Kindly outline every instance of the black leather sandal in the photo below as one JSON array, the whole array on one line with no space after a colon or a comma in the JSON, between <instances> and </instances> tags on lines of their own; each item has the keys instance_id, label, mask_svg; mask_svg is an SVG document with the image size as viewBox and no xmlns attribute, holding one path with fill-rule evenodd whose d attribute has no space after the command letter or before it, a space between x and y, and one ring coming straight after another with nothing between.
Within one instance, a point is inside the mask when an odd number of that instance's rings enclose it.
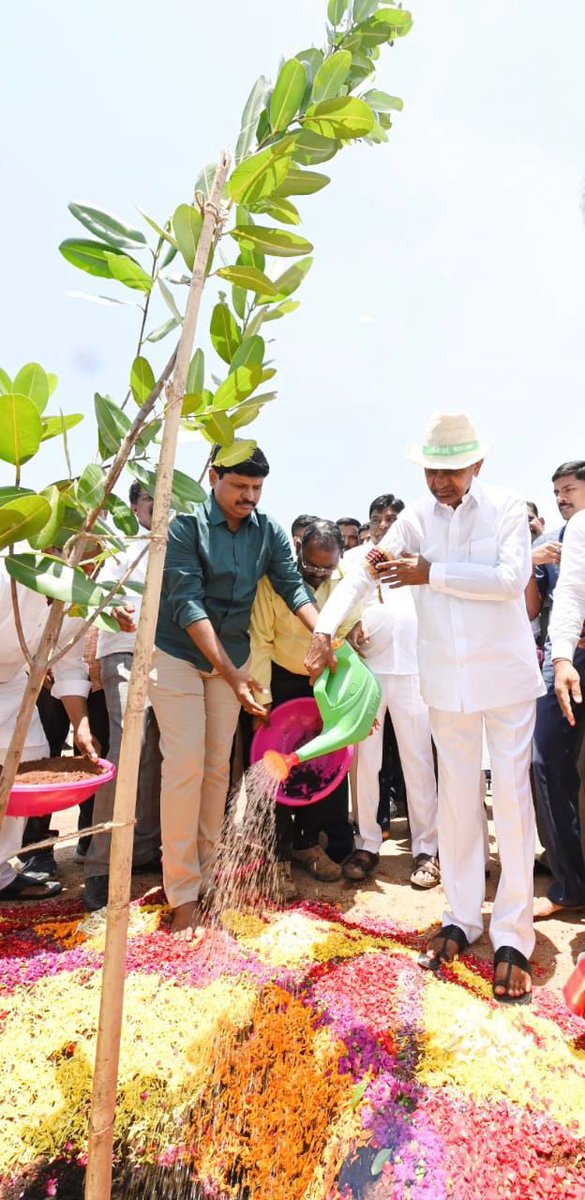
<instances>
[{"instance_id":1,"label":"black leather sandal","mask_svg":"<svg viewBox=\"0 0 585 1200\"><path fill-rule=\"evenodd\" d=\"M463 954L469 946L468 940L462 929L455 925L449 925L441 928L433 940L441 939L442 943L435 951L426 951L419 956L418 963L421 967L435 972L439 971L442 963L450 963ZM446 952L447 942L455 942L458 951L450 957Z\"/></svg>"},{"instance_id":2,"label":"black leather sandal","mask_svg":"<svg viewBox=\"0 0 585 1200\"><path fill-rule=\"evenodd\" d=\"M510 946L502 946L496 952L494 958L494 977L493 996L499 1003L511 1005L516 1004L530 1004L532 997L531 989L518 995L510 995L508 991L514 966L519 968L531 977L531 972L529 963L525 956L515 948ZM508 963L508 968L503 978L497 980L497 984L507 990L503 993L495 992L496 982L495 974L497 966L501 963Z\"/></svg>"}]
</instances>

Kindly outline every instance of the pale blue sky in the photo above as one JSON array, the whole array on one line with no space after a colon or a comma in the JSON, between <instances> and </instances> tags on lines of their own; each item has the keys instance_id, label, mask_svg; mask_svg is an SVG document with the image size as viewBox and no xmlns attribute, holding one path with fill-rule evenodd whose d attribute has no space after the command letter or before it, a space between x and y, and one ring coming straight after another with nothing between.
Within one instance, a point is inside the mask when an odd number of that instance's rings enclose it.
<instances>
[{"instance_id":1,"label":"pale blue sky","mask_svg":"<svg viewBox=\"0 0 585 1200\"><path fill-rule=\"evenodd\" d=\"M301 310L266 329L273 334L279 396L252 428L272 464L264 505L286 524L300 510L365 518L368 502L378 492L392 490L408 499L421 490L420 470L404 461L405 443L419 439L433 410L467 407L483 435L496 441L484 478L510 486L543 504L552 522L549 475L562 459L585 456L584 379L585 234L580 202L585 172L585 111L583 75L584 0L502 0L496 5L470 0L414 0L412 33L383 55L376 84L405 99L387 146L352 146L323 168L334 180L320 195L302 200L303 232L315 245L315 266L299 294ZM132 293L75 271L57 254L59 240L83 232L67 211L68 200L86 200L133 221L138 205L163 221L178 203L189 200L199 167L236 138L242 105L257 74L275 75L280 57L321 42L326 0L228 0L220 7L170 0L164 5L135 0L61 0L57 5L21 0L2 15L2 210L3 250L1 364L12 374L24 361L36 360L60 376L59 400L65 411L91 411L95 389L122 398L136 337L137 309L101 307L68 297L70 291L104 292L131 299ZM62 453L50 443L23 480L38 488L63 472ZM91 454L93 438L87 421L70 434L74 462L80 469ZM177 465L196 474L204 450L192 445L180 447ZM155 370L169 353L170 339L151 349Z\"/></svg>"}]
</instances>

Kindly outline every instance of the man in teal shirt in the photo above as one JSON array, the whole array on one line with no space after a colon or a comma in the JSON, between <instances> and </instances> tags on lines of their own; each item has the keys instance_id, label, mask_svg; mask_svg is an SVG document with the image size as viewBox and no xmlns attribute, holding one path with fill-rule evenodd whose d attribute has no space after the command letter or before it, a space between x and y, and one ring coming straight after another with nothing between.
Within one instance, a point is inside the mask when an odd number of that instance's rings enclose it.
<instances>
[{"instance_id":1,"label":"man in teal shirt","mask_svg":"<svg viewBox=\"0 0 585 1200\"><path fill-rule=\"evenodd\" d=\"M230 751L241 705L254 716L263 716L265 711L254 697L255 684L248 671L250 614L258 582L265 574L289 607L311 632L318 615L294 562L286 534L274 519L256 511L269 465L262 451L257 448L249 459L232 468L210 467L211 495L194 515L176 517L170 528L150 683L150 699L160 727L162 759L161 819L164 887L173 912L172 932L188 940L193 936L198 896L210 881L211 860L221 832L228 786Z\"/></svg>"}]
</instances>

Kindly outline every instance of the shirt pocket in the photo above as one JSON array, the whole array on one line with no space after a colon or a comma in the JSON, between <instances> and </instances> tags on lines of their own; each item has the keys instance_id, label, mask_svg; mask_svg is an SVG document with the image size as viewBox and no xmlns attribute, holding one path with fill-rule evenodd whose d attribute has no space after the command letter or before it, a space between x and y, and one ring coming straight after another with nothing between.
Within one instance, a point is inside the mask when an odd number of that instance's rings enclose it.
<instances>
[{"instance_id":1,"label":"shirt pocket","mask_svg":"<svg viewBox=\"0 0 585 1200\"><path fill-rule=\"evenodd\" d=\"M482 565L495 566L498 561L498 545L497 538L493 537L471 539L469 547L469 561Z\"/></svg>"}]
</instances>

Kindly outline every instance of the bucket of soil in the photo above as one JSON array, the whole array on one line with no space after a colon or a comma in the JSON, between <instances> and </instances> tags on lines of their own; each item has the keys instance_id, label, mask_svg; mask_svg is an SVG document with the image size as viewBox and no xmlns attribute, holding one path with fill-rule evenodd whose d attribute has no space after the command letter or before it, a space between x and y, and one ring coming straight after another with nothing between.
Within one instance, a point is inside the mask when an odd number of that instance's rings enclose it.
<instances>
[{"instance_id":1,"label":"bucket of soil","mask_svg":"<svg viewBox=\"0 0 585 1200\"><path fill-rule=\"evenodd\" d=\"M11 816L38 816L51 813L77 805L94 794L99 787L113 779L116 774L116 765L102 758L95 763L81 757L54 757L21 763L17 775L17 779L11 791L7 812Z\"/></svg>"},{"instance_id":2,"label":"bucket of soil","mask_svg":"<svg viewBox=\"0 0 585 1200\"><path fill-rule=\"evenodd\" d=\"M275 750L284 755L290 754L309 742L321 732L323 725L316 701L310 697L301 697L284 703L271 711L268 723L259 727L252 740L250 757L253 764L263 758L266 751ZM353 747L350 746L316 758L292 768L286 780L280 784L276 796L277 802L293 808L316 802L328 795L340 784L347 774L353 758Z\"/></svg>"}]
</instances>

